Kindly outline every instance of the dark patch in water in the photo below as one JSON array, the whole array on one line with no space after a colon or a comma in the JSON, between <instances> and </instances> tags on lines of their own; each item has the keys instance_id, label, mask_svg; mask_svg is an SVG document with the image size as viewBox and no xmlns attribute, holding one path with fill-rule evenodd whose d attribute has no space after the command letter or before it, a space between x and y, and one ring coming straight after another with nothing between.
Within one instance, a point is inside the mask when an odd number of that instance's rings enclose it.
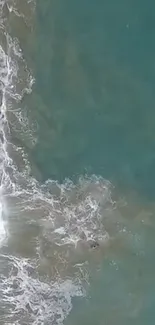
<instances>
[{"instance_id":1,"label":"dark patch in water","mask_svg":"<svg viewBox=\"0 0 155 325\"><path fill-rule=\"evenodd\" d=\"M89 240L88 243L91 249L92 249L96 248L100 246L98 242L95 240Z\"/></svg>"}]
</instances>

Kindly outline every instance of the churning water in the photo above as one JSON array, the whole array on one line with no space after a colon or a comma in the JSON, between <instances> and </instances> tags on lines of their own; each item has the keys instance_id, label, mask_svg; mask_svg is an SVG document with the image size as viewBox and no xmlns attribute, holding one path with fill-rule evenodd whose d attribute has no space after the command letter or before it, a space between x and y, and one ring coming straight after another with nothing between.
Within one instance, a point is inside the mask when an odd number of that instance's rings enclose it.
<instances>
[{"instance_id":1,"label":"churning water","mask_svg":"<svg viewBox=\"0 0 155 325\"><path fill-rule=\"evenodd\" d=\"M0 182L0 325L62 325L91 324L95 325L154 324L155 315L154 310L154 274L155 270L154 255L155 245L154 196L155 192L154 179L154 132L155 128L154 109L154 25L153 2L145 3L130 1L60 1L0 0Z\"/></svg>"}]
</instances>

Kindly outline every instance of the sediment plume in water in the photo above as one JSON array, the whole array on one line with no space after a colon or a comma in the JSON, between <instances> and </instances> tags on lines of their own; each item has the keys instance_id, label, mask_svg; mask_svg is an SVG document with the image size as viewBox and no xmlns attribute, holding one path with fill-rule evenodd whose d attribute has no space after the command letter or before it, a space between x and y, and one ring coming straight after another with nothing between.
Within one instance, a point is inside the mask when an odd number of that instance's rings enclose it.
<instances>
[{"instance_id":1,"label":"sediment plume in water","mask_svg":"<svg viewBox=\"0 0 155 325\"><path fill-rule=\"evenodd\" d=\"M120 266L118 259L127 255L144 257L145 253L145 240L150 234L144 230L153 227L152 210L148 211L142 210L141 206L130 209L125 199L115 200L113 196L113 187L111 183L100 176L92 175L80 176L76 183L66 179L61 185L58 181L48 180L43 184L35 179L29 157L22 143L26 143L29 150L37 143L37 126L31 122L27 113L20 109L20 104L25 94L29 94L35 81L32 74L27 65L18 40L10 35L8 21L5 17L5 13L11 18L20 17L28 24L32 23L31 19L27 19L24 14L30 10L28 0L24 12L20 12L21 3L11 1L7 3L0 1L1 24L0 31L3 36L3 41L0 45L0 176L1 183L0 190L0 293L1 300L0 311L0 325L18 324L22 325L29 324L37 325L44 324L61 325L72 309L72 297L78 297L82 299L87 294L93 272L102 269L102 261L108 260L110 267L117 273ZM142 271L138 264L139 260L135 260L135 274L141 277ZM141 306L141 300L138 300L139 306Z\"/></svg>"}]
</instances>

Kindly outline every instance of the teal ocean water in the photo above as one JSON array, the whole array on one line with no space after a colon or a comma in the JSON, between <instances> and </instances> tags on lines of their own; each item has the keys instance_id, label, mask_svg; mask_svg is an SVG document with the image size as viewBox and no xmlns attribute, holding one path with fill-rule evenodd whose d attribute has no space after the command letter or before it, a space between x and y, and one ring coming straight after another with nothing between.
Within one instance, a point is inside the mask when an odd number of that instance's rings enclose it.
<instances>
[{"instance_id":1,"label":"teal ocean water","mask_svg":"<svg viewBox=\"0 0 155 325\"><path fill-rule=\"evenodd\" d=\"M132 1L96 1L86 1L82 2L72 1L53 3L38 1L37 16L37 50L35 66L36 72L36 79L35 90L48 110L43 119L48 123L47 128L53 131L54 135L44 132L44 128L40 127L38 144L35 148L33 157L46 178L62 179L76 175L83 174L86 170L90 173L100 174L104 177L124 183L124 186L130 186L145 195L154 195L154 183L152 175L154 168L154 83L154 2L148 4Z\"/></svg>"},{"instance_id":2,"label":"teal ocean water","mask_svg":"<svg viewBox=\"0 0 155 325\"><path fill-rule=\"evenodd\" d=\"M0 121L0 302L0 325L88 325L154 325L155 315L154 279L155 267L154 259L155 243L155 98L154 90L155 76L155 5L153 1L112 0L108 1L46 0L0 0Z\"/></svg>"}]
</instances>

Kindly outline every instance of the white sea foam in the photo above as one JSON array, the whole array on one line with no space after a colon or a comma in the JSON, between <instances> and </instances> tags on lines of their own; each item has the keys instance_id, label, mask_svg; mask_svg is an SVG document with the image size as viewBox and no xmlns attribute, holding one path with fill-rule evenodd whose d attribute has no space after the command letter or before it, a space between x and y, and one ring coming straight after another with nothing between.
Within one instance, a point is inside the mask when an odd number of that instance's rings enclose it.
<instances>
[{"instance_id":1,"label":"white sea foam","mask_svg":"<svg viewBox=\"0 0 155 325\"><path fill-rule=\"evenodd\" d=\"M3 324L9 324L23 325L28 324L39 325L43 324L52 325L62 324L72 307L72 297L77 296L82 297L86 292L82 289L83 279L88 285L89 281L89 265L85 265L86 260L80 263L70 261L71 253L75 254L79 242L87 249L91 249L92 242L103 245L108 242L110 236L104 225L104 221L109 210L113 211L114 203L111 197L111 183L102 178L94 175L82 177L75 183L67 179L61 184L55 181L49 180L42 185L31 176L31 166L23 148L11 143L11 130L15 131L19 137L24 135L33 146L36 141L32 126L26 113L20 109L20 102L24 95L31 92L34 80L25 62L17 39L12 39L5 29L6 51L0 45L0 94L1 98L0 135L0 178L1 182L0 211L0 241L2 254L0 256L1 272L0 281L1 307L4 311ZM43 272L44 276L40 275L40 267L48 260L50 264L50 271L56 259L55 273L53 277ZM17 8L13 7L14 1L9 1L8 5L9 11L21 16ZM23 167L19 166L13 157L16 153L22 159ZM29 247L33 249L32 255L29 259L24 257L29 251ZM2 245L7 234L8 248ZM0 7L3 11L3 3L0 2ZM67 273L70 266L71 272ZM34 226L35 232L31 232ZM20 247L24 241L24 247ZM9 151L13 152L12 156ZM6 248L7 253L4 254Z\"/></svg>"},{"instance_id":2,"label":"white sea foam","mask_svg":"<svg viewBox=\"0 0 155 325\"><path fill-rule=\"evenodd\" d=\"M23 149L10 143L11 139L11 129L15 129L18 134L23 133L28 136L30 141L35 142L28 117L23 114L20 109L20 102L25 93L31 92L32 86L34 80L29 71L23 58L23 54L20 48L18 40L10 37L5 26L5 18L4 21L4 32L6 44L6 50L0 44L0 94L1 98L0 119L0 179L1 183L0 214L0 236L1 252L7 248L7 254L0 254L1 267L0 272L0 293L1 299L0 314L3 315L0 319L0 324L14 324L18 325L31 324L36 325L45 324L62 324L65 318L69 313L72 307L72 297L85 295L79 279L75 276L69 279L63 279L58 276L54 279L50 279L40 278L37 268L38 254L36 245L36 253L33 259L24 259L16 250L10 241L15 233L14 238L18 241L18 234L20 238L20 225L25 226L29 224L38 223L42 230L42 236L47 235L46 230L47 221L52 225L53 235L56 228L54 225L58 212L57 208L61 210L61 214L65 211L64 226L64 234L68 233L66 239L66 243L72 235L69 231L73 233L71 220L66 232L66 220L70 203L62 208L63 204L62 200L65 198L69 201L69 197L67 197L67 190L71 193L72 189L66 184L56 186L60 193L59 197L55 198L55 193L50 193L49 186L49 182L42 186L34 179L30 177L30 165ZM17 163L10 154L10 148L14 153L17 152L22 158L24 162L24 168L20 169ZM9 10L17 14L17 10L12 8L13 2L8 3ZM9 114L13 114L16 119L13 124ZM59 227L56 232L61 238L62 232ZM0 1L0 10L3 11L4 2ZM3 245L7 234L8 245ZM72 206L73 214L75 209L75 204L71 203ZM23 81L22 77L21 70L25 72ZM9 251L13 249L13 256ZM12 105L16 102L15 109ZM32 211L31 216L28 211ZM64 240L59 238L59 242ZM57 240L53 238L53 242Z\"/></svg>"},{"instance_id":3,"label":"white sea foam","mask_svg":"<svg viewBox=\"0 0 155 325\"><path fill-rule=\"evenodd\" d=\"M33 210L32 219L34 215L34 222L41 224L44 233L51 243L54 243L60 246L61 245L72 244L76 246L79 240L83 240L85 242L92 240L102 243L110 238L104 226L104 218L109 210L114 210L114 203L111 197L111 184L103 179L102 177L99 177L95 176L80 178L76 185L66 179L63 184L55 183L53 188L53 181L49 181L44 185L40 186L34 179L29 178L28 185L24 188L18 184L18 189L16 186L16 191L9 194L10 198L15 198L20 197L20 203L19 201L14 210L13 205L15 201L10 202L8 210L8 213L12 213L15 209L15 214L24 213L26 217Z\"/></svg>"},{"instance_id":4,"label":"white sea foam","mask_svg":"<svg viewBox=\"0 0 155 325\"><path fill-rule=\"evenodd\" d=\"M11 100L15 100L20 106L20 101L26 92L30 92L34 81L26 65L17 39L12 39L6 31L7 53L0 46L0 74L2 85L2 102L1 111L4 116L1 120L2 123L1 128L3 143L1 143L1 155L2 159L1 166L1 183L3 195L17 198L20 197L20 202L17 209L19 212L31 210L35 211L40 209L40 218L43 222L42 224L48 237L58 245L70 244L71 243L76 245L81 238L86 241L91 240L103 241L108 239L108 234L104 228L103 220L104 212L109 205L113 209L113 203L111 197L111 184L100 177L93 176L80 178L76 185L69 180L65 180L63 184L59 184L49 180L42 186L34 179L30 176L31 168L26 155L23 149L9 143L11 138L7 136L10 132L10 128L20 135L24 134L25 138L28 134L29 139L34 145L36 141L30 131L31 129L28 117L24 115L19 106L16 110L13 109ZM9 147L22 158L23 164L23 168L19 170L18 166L14 160L9 156L8 151ZM20 69L26 71L24 83L20 83L24 87L19 87L20 73ZM10 109L15 118L13 123L7 120ZM11 205L9 210L16 210ZM46 228L47 220L50 227ZM50 234L47 233L50 228ZM42 211L44 212L42 217Z\"/></svg>"},{"instance_id":5,"label":"white sea foam","mask_svg":"<svg viewBox=\"0 0 155 325\"><path fill-rule=\"evenodd\" d=\"M126 228L120 226L119 221L113 228L113 223L119 219L113 212L116 206L111 197L111 183L96 175L80 177L75 184L69 180L64 180L63 184L50 180L41 185L38 181L31 176L31 166L23 148L11 143L11 131L13 130L19 135L24 135L34 146L36 141L28 115L20 109L20 102L26 92L30 94L34 80L23 58L23 54L17 39L11 38L4 26L7 47L4 48L0 45L0 127L0 248L0 325L10 324L19 325L29 324L34 325L62 325L65 319L72 309L72 297L81 297L85 295L84 284L89 284L89 274L90 264L87 258L89 250L91 257L93 247L98 244L96 252L100 252L100 247L110 240L111 232L127 232ZM8 4L9 11L23 18L23 14L13 5L16 1L10 0ZM78 260L74 259L78 250L78 243L81 243L82 251L87 253ZM18 166L18 160L13 159L10 151L22 158L23 166ZM105 221L108 216L111 223L109 231ZM136 245L140 251L141 242L138 237ZM4 1L0 1L0 11L3 10ZM21 70L25 72L23 81ZM13 114L14 118L13 122L9 114Z\"/></svg>"},{"instance_id":6,"label":"white sea foam","mask_svg":"<svg viewBox=\"0 0 155 325\"><path fill-rule=\"evenodd\" d=\"M3 213L2 202L0 202L0 245L3 245L1 244L5 241L4 240L6 237L5 223L3 219Z\"/></svg>"},{"instance_id":7,"label":"white sea foam","mask_svg":"<svg viewBox=\"0 0 155 325\"><path fill-rule=\"evenodd\" d=\"M7 319L7 321L12 320L12 323L17 325L28 324L38 325L41 324L50 324L61 325L66 317L69 313L72 307L72 302L71 300L73 296L82 296L85 294L80 283L74 283L69 279L64 281L60 279L56 282L50 281L45 281L45 279L39 279L36 270L36 265L31 261L13 256L0 255L1 265L7 260L8 269L9 269L7 278L5 277L1 278L0 283L0 290L3 304L6 306L9 311L9 316L4 314L4 324Z\"/></svg>"}]
</instances>

